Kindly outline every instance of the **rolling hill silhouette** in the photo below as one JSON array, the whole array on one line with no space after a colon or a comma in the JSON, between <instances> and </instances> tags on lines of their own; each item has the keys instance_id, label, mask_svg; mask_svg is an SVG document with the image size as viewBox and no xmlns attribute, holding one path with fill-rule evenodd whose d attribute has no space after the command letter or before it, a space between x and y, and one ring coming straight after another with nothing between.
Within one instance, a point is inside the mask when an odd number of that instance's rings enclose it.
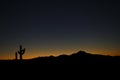
<instances>
[{"instance_id":1,"label":"rolling hill silhouette","mask_svg":"<svg viewBox=\"0 0 120 80\"><path fill-rule=\"evenodd\" d=\"M79 51L79 52L71 54L72 55L61 55L56 57L52 56L44 57L39 57L31 59L25 60L19 61L21 60L0 60L0 64L120 64L120 56L108 56L95 54L91 54L84 51Z\"/></svg>"}]
</instances>

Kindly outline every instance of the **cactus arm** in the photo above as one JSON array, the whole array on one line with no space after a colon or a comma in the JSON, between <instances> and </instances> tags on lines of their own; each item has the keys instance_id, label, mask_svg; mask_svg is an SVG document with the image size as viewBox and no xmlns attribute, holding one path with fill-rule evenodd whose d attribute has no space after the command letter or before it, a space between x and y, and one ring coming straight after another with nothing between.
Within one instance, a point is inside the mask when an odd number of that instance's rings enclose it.
<instances>
[{"instance_id":1,"label":"cactus arm","mask_svg":"<svg viewBox=\"0 0 120 80\"><path fill-rule=\"evenodd\" d=\"M25 47L23 50L23 53L25 53Z\"/></svg>"}]
</instances>

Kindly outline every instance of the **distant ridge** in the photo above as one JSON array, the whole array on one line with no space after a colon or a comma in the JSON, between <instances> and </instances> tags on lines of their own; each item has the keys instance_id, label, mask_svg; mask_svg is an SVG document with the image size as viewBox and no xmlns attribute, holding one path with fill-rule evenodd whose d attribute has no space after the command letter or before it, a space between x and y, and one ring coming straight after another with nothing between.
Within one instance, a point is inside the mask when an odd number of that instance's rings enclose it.
<instances>
[{"instance_id":1,"label":"distant ridge","mask_svg":"<svg viewBox=\"0 0 120 80\"><path fill-rule=\"evenodd\" d=\"M115 63L119 64L120 62L120 56L110 56L106 55L94 54L88 53L84 51L79 51L76 53L74 53L70 55L65 55L65 54L57 56L57 57L52 56L44 57L39 57L31 59L31 61L34 61L40 63L47 64L45 63L52 64L50 63L59 64L103 64L101 63L106 64L117 64Z\"/></svg>"},{"instance_id":2,"label":"distant ridge","mask_svg":"<svg viewBox=\"0 0 120 80\"><path fill-rule=\"evenodd\" d=\"M2 60L1 59L0 64L4 63L11 64L20 64L18 63L22 64L26 63L24 64L120 64L120 56L110 56L95 54L91 54L84 51L79 51L79 52L71 54L72 55L63 55L65 54L61 55L60 55L56 57L52 56L43 57L39 57L31 59L19 61L20 60Z\"/></svg>"}]
</instances>

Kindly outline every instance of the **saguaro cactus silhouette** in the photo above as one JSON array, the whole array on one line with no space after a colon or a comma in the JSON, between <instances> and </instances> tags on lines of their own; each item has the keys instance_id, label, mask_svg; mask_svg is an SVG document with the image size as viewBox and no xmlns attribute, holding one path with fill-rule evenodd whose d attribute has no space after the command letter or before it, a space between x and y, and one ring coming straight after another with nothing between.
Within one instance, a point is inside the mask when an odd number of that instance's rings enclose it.
<instances>
[{"instance_id":1,"label":"saguaro cactus silhouette","mask_svg":"<svg viewBox=\"0 0 120 80\"><path fill-rule=\"evenodd\" d=\"M20 45L20 50L18 52L20 56L20 60L22 60L22 56L25 52L25 49L26 48L22 49L22 45Z\"/></svg>"}]
</instances>

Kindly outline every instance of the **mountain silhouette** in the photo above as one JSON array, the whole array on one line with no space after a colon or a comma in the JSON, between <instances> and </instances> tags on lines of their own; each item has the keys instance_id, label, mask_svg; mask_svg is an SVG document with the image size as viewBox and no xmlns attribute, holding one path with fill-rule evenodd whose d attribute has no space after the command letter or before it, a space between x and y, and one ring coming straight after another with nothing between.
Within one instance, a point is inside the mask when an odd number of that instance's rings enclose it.
<instances>
[{"instance_id":1,"label":"mountain silhouette","mask_svg":"<svg viewBox=\"0 0 120 80\"><path fill-rule=\"evenodd\" d=\"M60 55L56 57L52 56L44 57L39 57L26 60L21 60L23 61L19 60L0 60L0 64L120 64L120 56L110 56L95 54L91 54L84 51L79 51L79 52L71 54L72 55Z\"/></svg>"}]
</instances>

